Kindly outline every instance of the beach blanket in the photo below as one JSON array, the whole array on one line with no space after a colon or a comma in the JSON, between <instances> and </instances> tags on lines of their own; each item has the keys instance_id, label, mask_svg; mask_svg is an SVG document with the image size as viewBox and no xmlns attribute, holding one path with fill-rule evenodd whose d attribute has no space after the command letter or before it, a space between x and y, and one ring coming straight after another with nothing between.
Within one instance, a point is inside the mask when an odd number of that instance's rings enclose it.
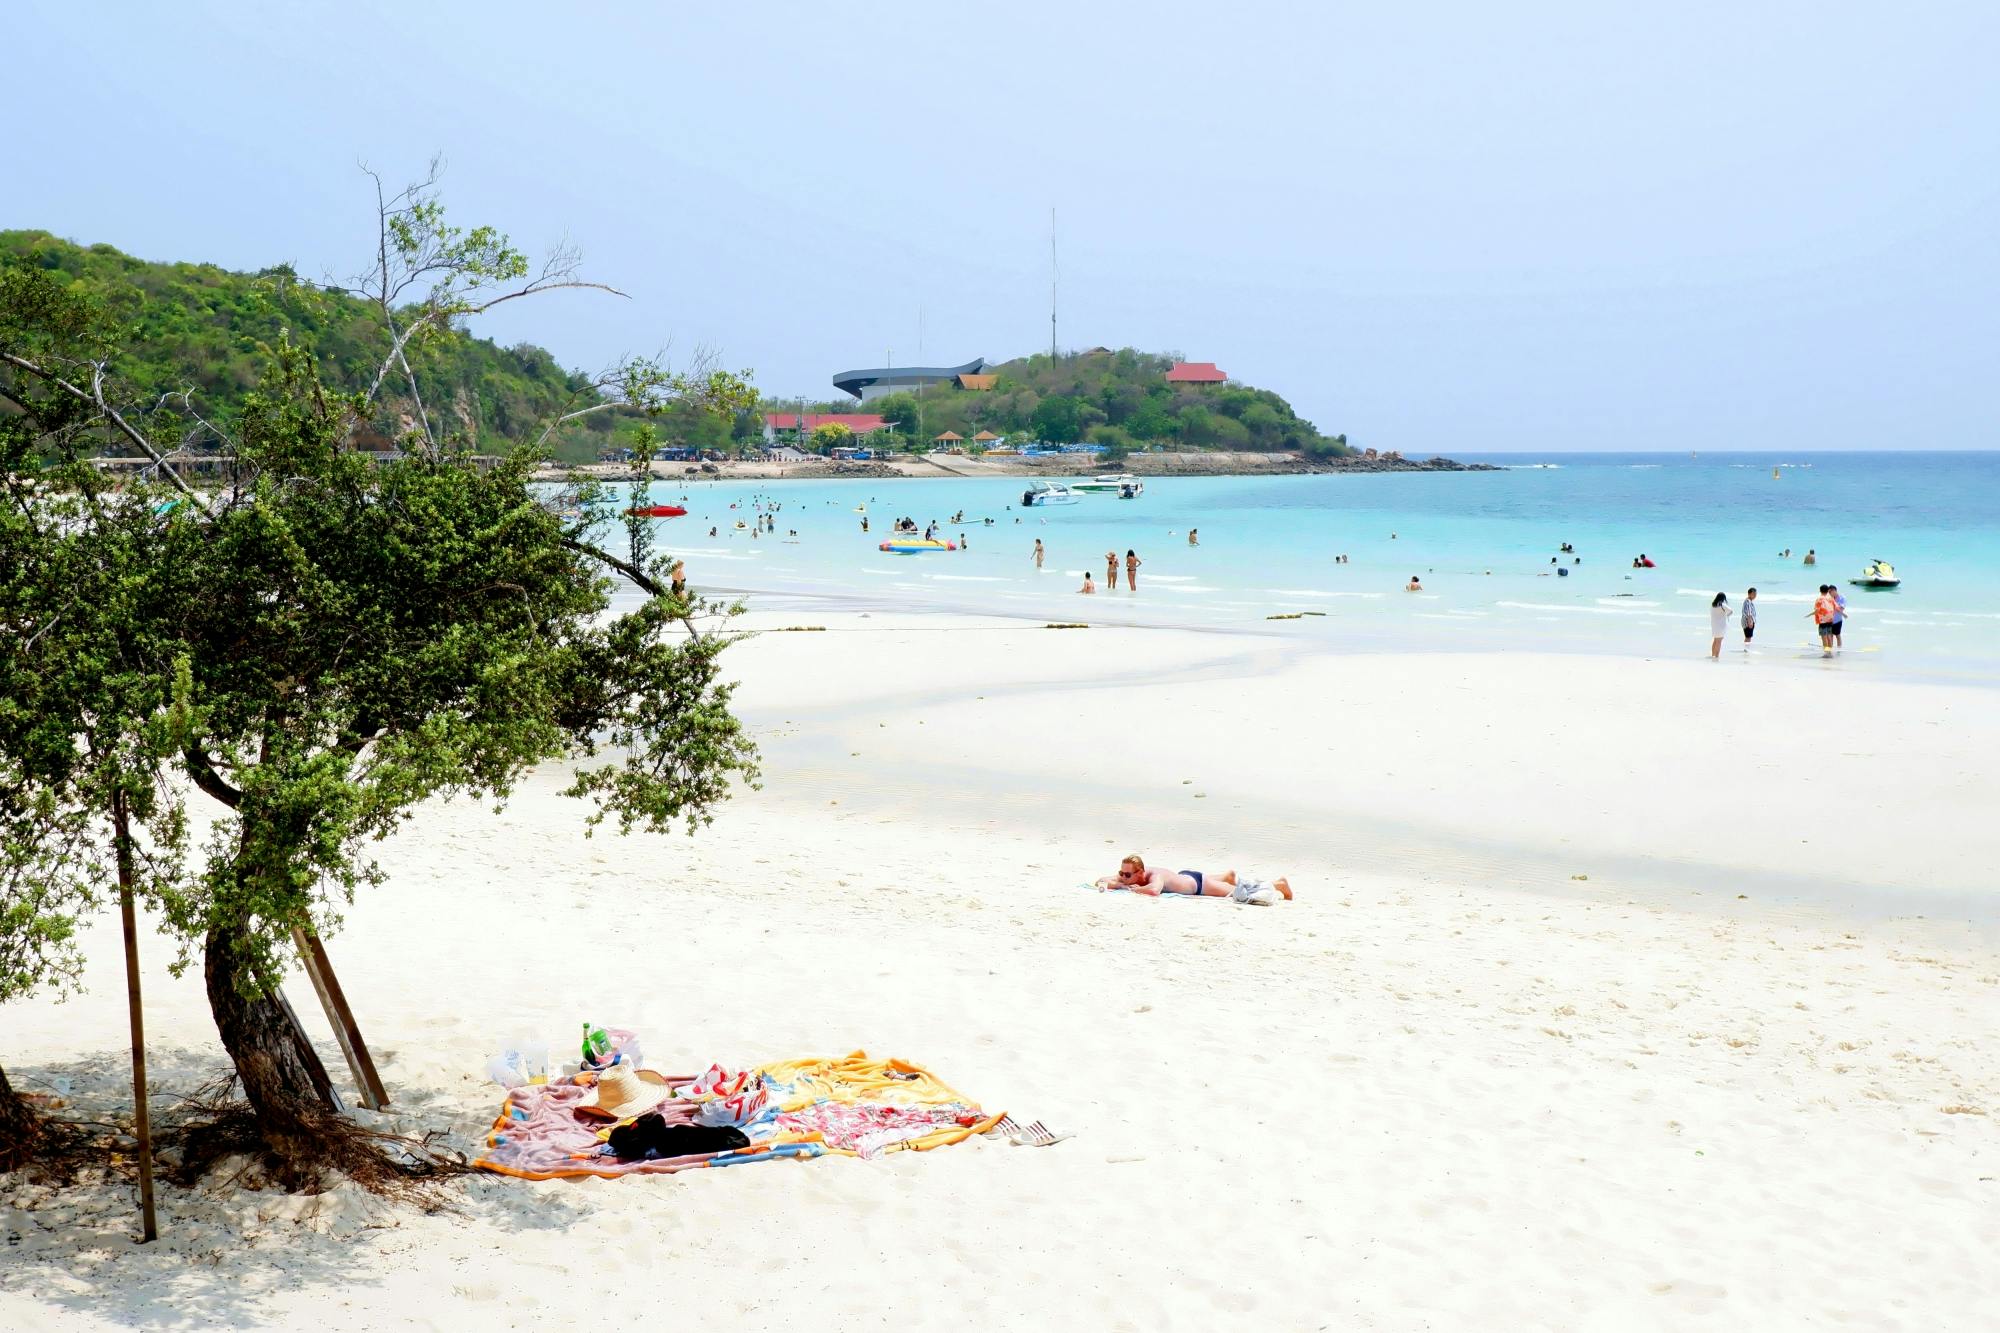
<instances>
[{"instance_id":1,"label":"beach blanket","mask_svg":"<svg viewBox=\"0 0 2000 1333\"><path fill-rule=\"evenodd\" d=\"M845 1057L784 1061L733 1073L717 1064L700 1076L668 1076L669 1097L655 1109L670 1124L731 1124L743 1130L751 1145L734 1151L621 1162L607 1150L611 1122L578 1111L591 1089L591 1074L510 1089L475 1167L527 1179L667 1173L796 1157L835 1155L870 1157L893 1150L929 1150L992 1131L1005 1113L988 1113L921 1067L901 1060L874 1060L859 1050Z\"/></svg>"}]
</instances>

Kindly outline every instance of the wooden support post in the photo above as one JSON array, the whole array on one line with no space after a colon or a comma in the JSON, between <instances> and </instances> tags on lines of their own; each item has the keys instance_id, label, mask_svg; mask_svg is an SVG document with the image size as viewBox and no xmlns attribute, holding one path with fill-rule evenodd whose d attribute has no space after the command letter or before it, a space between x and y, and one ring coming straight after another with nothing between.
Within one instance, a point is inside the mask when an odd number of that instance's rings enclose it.
<instances>
[{"instance_id":1,"label":"wooden support post","mask_svg":"<svg viewBox=\"0 0 2000 1333\"><path fill-rule=\"evenodd\" d=\"M121 790L113 795L115 851L124 942L132 1051L135 1115L142 1218L142 1243L154 1241L157 1234L141 991L136 935L136 919L133 888L134 876L126 798Z\"/></svg>"},{"instance_id":2,"label":"wooden support post","mask_svg":"<svg viewBox=\"0 0 2000 1333\"><path fill-rule=\"evenodd\" d=\"M365 1107L378 1111L388 1108L389 1099L326 953L323 943L316 934L301 928L294 928L293 939L306 971L344 1054Z\"/></svg>"},{"instance_id":3,"label":"wooden support post","mask_svg":"<svg viewBox=\"0 0 2000 1333\"><path fill-rule=\"evenodd\" d=\"M296 1013L281 987L274 987L271 993L274 1001L282 1011L298 1039L300 1057L307 1066L315 1086L324 1086L332 1100L333 1108L336 1112L345 1112L346 1103L332 1082Z\"/></svg>"}]
</instances>

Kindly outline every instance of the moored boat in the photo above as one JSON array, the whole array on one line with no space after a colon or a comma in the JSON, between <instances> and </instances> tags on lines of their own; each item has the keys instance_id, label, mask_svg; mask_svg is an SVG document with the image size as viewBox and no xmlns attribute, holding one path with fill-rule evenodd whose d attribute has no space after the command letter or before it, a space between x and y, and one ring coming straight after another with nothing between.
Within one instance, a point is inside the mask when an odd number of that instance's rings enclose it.
<instances>
[{"instance_id":1,"label":"moored boat","mask_svg":"<svg viewBox=\"0 0 2000 1333\"><path fill-rule=\"evenodd\" d=\"M1143 491L1143 482L1131 473L1100 474L1091 479L1072 483L1070 489L1087 493L1115 493L1124 498L1132 498L1124 493L1129 488L1134 496Z\"/></svg>"},{"instance_id":2,"label":"moored boat","mask_svg":"<svg viewBox=\"0 0 2000 1333\"><path fill-rule=\"evenodd\" d=\"M1045 482L1037 482L1023 494L1021 503L1025 507L1035 507L1056 504L1073 504L1078 502L1079 496L1070 488L1063 485Z\"/></svg>"}]
</instances>

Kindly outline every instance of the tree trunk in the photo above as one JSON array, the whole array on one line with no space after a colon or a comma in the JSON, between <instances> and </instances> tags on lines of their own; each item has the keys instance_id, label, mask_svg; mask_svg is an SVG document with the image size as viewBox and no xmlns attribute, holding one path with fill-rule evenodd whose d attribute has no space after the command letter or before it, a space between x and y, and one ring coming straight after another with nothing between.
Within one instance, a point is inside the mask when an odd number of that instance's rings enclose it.
<instances>
[{"instance_id":1,"label":"tree trunk","mask_svg":"<svg viewBox=\"0 0 2000 1333\"><path fill-rule=\"evenodd\" d=\"M334 1105L331 1086L323 1066L284 1006L250 977L236 931L219 927L209 931L205 953L206 990L223 1044L234 1062L262 1138L276 1164L278 1178L289 1188L308 1188L319 1183L325 1153L323 1139Z\"/></svg>"},{"instance_id":2,"label":"tree trunk","mask_svg":"<svg viewBox=\"0 0 2000 1333\"><path fill-rule=\"evenodd\" d=\"M6 1077L4 1068L0 1068L0 1172L19 1165L40 1133L40 1117L37 1111L14 1091Z\"/></svg>"}]
</instances>

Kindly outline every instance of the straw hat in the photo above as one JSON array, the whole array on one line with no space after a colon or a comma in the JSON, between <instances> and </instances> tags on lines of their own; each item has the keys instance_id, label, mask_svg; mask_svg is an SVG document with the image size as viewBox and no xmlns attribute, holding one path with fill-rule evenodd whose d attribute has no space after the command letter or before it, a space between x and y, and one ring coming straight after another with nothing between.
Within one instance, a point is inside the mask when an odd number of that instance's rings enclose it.
<instances>
[{"instance_id":1,"label":"straw hat","mask_svg":"<svg viewBox=\"0 0 2000 1333\"><path fill-rule=\"evenodd\" d=\"M623 1062L600 1072L593 1094L579 1105L579 1109L622 1120L652 1110L670 1094L665 1076L652 1070L639 1070Z\"/></svg>"}]
</instances>

